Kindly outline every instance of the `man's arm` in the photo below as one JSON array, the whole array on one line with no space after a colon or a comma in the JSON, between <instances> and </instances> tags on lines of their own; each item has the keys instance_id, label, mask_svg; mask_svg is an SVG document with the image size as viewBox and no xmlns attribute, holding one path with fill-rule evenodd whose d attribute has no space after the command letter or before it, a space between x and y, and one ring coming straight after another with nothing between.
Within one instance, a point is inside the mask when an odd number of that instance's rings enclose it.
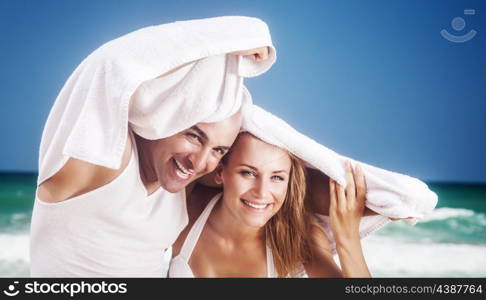
<instances>
[{"instance_id":1,"label":"man's arm","mask_svg":"<svg viewBox=\"0 0 486 300\"><path fill-rule=\"evenodd\" d=\"M129 162L132 144L128 135L127 141L122 160L122 166L118 169L112 169L96 165L74 158L69 158L65 165L55 174L40 184L37 190L37 196L40 201L48 203L55 203L64 201L69 199L89 192L107 184L112 181L121 174Z\"/></svg>"}]
</instances>

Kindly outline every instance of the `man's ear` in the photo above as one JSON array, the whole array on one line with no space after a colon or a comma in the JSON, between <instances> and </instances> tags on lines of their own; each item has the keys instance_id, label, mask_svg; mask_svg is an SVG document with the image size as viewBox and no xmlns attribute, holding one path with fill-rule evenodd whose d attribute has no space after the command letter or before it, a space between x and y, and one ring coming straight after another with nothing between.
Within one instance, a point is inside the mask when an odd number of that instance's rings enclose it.
<instances>
[{"instance_id":1,"label":"man's ear","mask_svg":"<svg viewBox=\"0 0 486 300\"><path fill-rule=\"evenodd\" d=\"M221 162L220 162L217 167L215 171L214 181L219 185L223 184L223 180L222 176L223 166Z\"/></svg>"}]
</instances>

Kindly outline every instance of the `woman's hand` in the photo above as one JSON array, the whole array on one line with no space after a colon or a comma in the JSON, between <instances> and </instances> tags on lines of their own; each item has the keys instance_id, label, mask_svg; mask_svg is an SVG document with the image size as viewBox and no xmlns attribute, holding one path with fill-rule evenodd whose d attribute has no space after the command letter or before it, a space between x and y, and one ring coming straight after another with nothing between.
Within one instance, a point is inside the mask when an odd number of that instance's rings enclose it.
<instances>
[{"instance_id":1,"label":"woman's hand","mask_svg":"<svg viewBox=\"0 0 486 300\"><path fill-rule=\"evenodd\" d=\"M238 55L248 57L254 61L259 62L267 59L269 55L269 47L262 47L258 48L233 52L229 53L233 55Z\"/></svg>"},{"instance_id":2,"label":"woman's hand","mask_svg":"<svg viewBox=\"0 0 486 300\"><path fill-rule=\"evenodd\" d=\"M336 249L341 264L343 277L371 277L362 250L359 232L359 225L365 209L366 189L365 179L361 168L359 165L353 170L349 161L346 161L346 179L348 183L345 189L334 181L330 181L330 219L331 227L336 244Z\"/></svg>"},{"instance_id":3,"label":"woman's hand","mask_svg":"<svg viewBox=\"0 0 486 300\"><path fill-rule=\"evenodd\" d=\"M330 207L329 214L332 231L337 244L360 240L359 233L359 225L365 209L366 189L365 179L361 168L359 165L352 169L350 162L346 160L346 179L348 183L345 189L333 180L329 180L330 190Z\"/></svg>"}]
</instances>

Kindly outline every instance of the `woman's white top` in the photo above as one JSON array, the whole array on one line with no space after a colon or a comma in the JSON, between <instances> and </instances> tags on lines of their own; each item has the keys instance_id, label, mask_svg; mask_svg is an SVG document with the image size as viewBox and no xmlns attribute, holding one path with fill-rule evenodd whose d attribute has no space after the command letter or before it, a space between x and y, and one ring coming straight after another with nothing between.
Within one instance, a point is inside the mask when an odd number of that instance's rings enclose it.
<instances>
[{"instance_id":1,"label":"woman's white top","mask_svg":"<svg viewBox=\"0 0 486 300\"><path fill-rule=\"evenodd\" d=\"M164 258L164 253L175 241L188 222L188 218L184 190L177 193L171 193L161 188L148 196L140 177L138 156L133 136L131 136L133 145L129 163L120 175L108 184L89 192L58 203L46 203L36 197L31 224L31 277L166 277L169 261Z\"/></svg>"},{"instance_id":2,"label":"woman's white top","mask_svg":"<svg viewBox=\"0 0 486 300\"><path fill-rule=\"evenodd\" d=\"M214 196L201 214L193 225L188 234L178 255L171 260L169 271L169 277L195 277L189 264L189 260L211 212L222 195L221 193L215 196ZM273 261L273 256L270 247L266 246L267 277L277 277Z\"/></svg>"}]
</instances>

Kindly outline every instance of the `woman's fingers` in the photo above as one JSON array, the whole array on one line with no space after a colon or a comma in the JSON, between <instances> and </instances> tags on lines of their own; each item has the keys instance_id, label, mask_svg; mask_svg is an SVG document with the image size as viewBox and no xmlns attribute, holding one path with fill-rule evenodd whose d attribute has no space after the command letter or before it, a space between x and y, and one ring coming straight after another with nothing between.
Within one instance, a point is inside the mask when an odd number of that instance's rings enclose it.
<instances>
[{"instance_id":1,"label":"woman's fingers","mask_svg":"<svg viewBox=\"0 0 486 300\"><path fill-rule=\"evenodd\" d=\"M354 175L352 171L351 163L348 161L345 162L346 179L347 183L345 191L348 199L346 200L350 201L354 201L356 194L355 184Z\"/></svg>"},{"instance_id":2,"label":"woman's fingers","mask_svg":"<svg viewBox=\"0 0 486 300\"><path fill-rule=\"evenodd\" d=\"M359 241L359 231L360 221L363 215L366 190L365 179L361 168L358 165L354 170L351 166L350 162L345 162L346 172L345 177L348 185L345 188L334 181L330 179L330 200L331 202L329 214L331 223L331 228L336 241L347 242L358 239Z\"/></svg>"},{"instance_id":3,"label":"woman's fingers","mask_svg":"<svg viewBox=\"0 0 486 300\"><path fill-rule=\"evenodd\" d=\"M337 204L336 201L336 191L335 184L334 180L330 179L329 182L330 200L330 213L335 209Z\"/></svg>"},{"instance_id":4,"label":"woman's fingers","mask_svg":"<svg viewBox=\"0 0 486 300\"><path fill-rule=\"evenodd\" d=\"M345 167L346 172L345 177L347 181L347 187L343 187L333 180L329 180L330 188L330 199L331 203L330 206L341 213L346 213L359 212L363 213L366 196L366 184L364 175L361 166L357 165L354 169L350 162L346 160Z\"/></svg>"},{"instance_id":5,"label":"woman's fingers","mask_svg":"<svg viewBox=\"0 0 486 300\"><path fill-rule=\"evenodd\" d=\"M346 198L344 189L343 187L333 180L329 180L330 186L330 216L332 211L336 212L337 211L343 212L346 208Z\"/></svg>"},{"instance_id":6,"label":"woman's fingers","mask_svg":"<svg viewBox=\"0 0 486 300\"><path fill-rule=\"evenodd\" d=\"M364 175L362 169L360 165L355 166L354 178L356 189L356 197L359 202L364 202L366 197L366 183Z\"/></svg>"},{"instance_id":7,"label":"woman's fingers","mask_svg":"<svg viewBox=\"0 0 486 300\"><path fill-rule=\"evenodd\" d=\"M347 202L345 189L339 184L337 183L335 183L336 187L337 201L337 207L341 212L346 211L347 207Z\"/></svg>"}]
</instances>

